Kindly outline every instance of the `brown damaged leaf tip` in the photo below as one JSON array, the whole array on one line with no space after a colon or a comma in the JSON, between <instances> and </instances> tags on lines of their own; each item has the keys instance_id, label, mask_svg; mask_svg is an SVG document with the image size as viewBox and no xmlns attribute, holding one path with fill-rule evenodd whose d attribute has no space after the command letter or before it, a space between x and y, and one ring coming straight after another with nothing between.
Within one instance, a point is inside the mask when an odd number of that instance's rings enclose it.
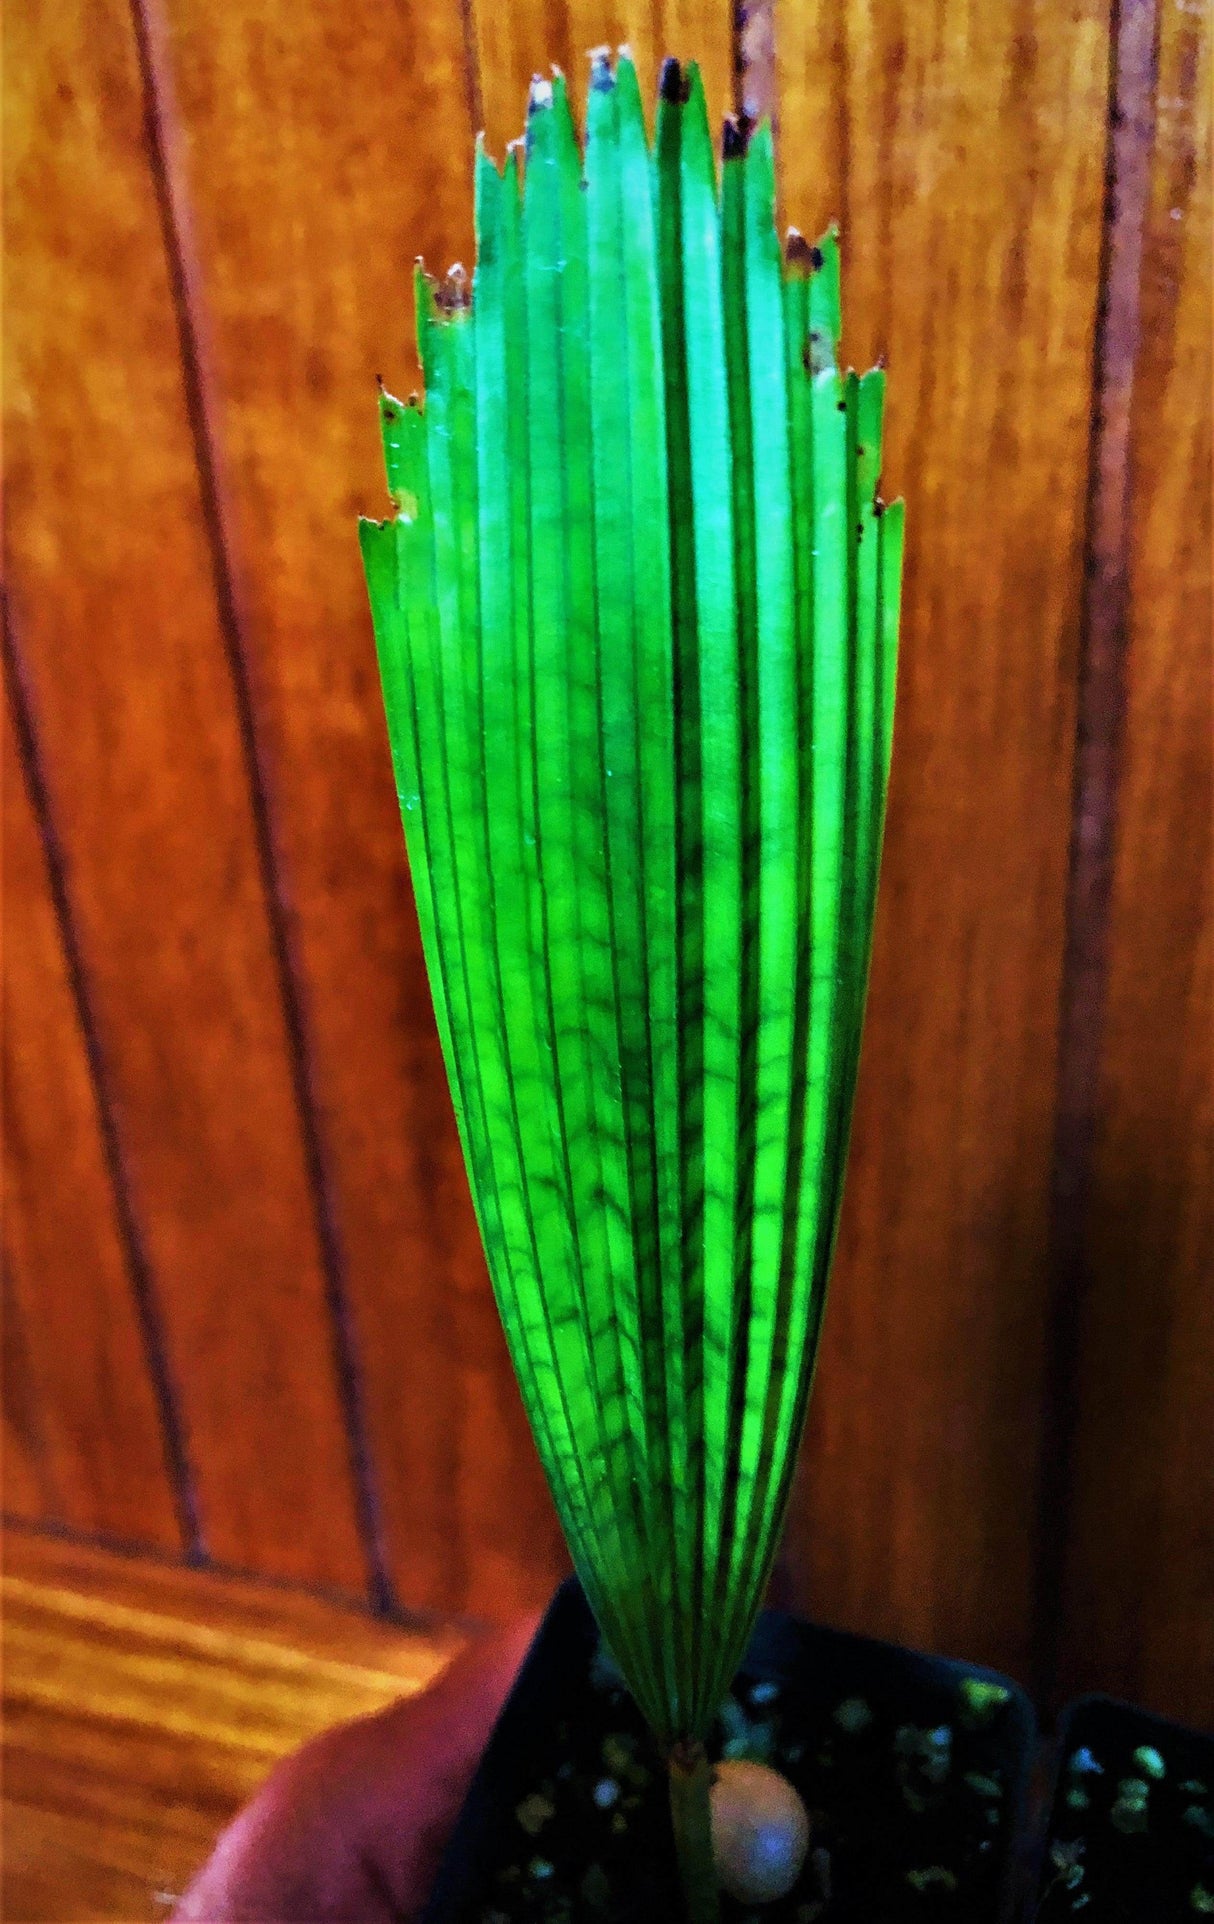
<instances>
[{"instance_id":1,"label":"brown damaged leaf tip","mask_svg":"<svg viewBox=\"0 0 1214 1924\"><path fill-rule=\"evenodd\" d=\"M659 88L660 98L669 104L678 105L686 104L690 97L690 80L677 59L667 58L662 65Z\"/></svg>"},{"instance_id":2,"label":"brown damaged leaf tip","mask_svg":"<svg viewBox=\"0 0 1214 1924\"><path fill-rule=\"evenodd\" d=\"M443 278L434 284L433 295L435 305L441 313L451 314L471 307L471 290L468 276L461 263L454 263Z\"/></svg>"},{"instance_id":3,"label":"brown damaged leaf tip","mask_svg":"<svg viewBox=\"0 0 1214 1924\"><path fill-rule=\"evenodd\" d=\"M726 116L724 121L722 150L724 161L739 159L745 156L756 123L750 115L744 111Z\"/></svg>"},{"instance_id":4,"label":"brown damaged leaf tip","mask_svg":"<svg viewBox=\"0 0 1214 1924\"><path fill-rule=\"evenodd\" d=\"M796 228L789 228L785 242L785 261L789 269L807 275L817 271L822 267L825 258L818 245L810 244Z\"/></svg>"}]
</instances>

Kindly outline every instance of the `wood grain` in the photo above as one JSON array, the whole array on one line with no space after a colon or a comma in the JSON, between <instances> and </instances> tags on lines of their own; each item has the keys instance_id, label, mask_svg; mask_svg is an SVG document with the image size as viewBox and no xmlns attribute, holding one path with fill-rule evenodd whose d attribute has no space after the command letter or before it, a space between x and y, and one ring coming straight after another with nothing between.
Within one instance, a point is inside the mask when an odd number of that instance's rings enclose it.
<instances>
[{"instance_id":1,"label":"wood grain","mask_svg":"<svg viewBox=\"0 0 1214 1924\"><path fill-rule=\"evenodd\" d=\"M844 345L860 367L885 354L890 365L886 489L908 497L908 558L897 734L865 1049L841 1237L813 1414L789 1535L794 1594L819 1617L1021 1670L1029 1655L1035 1458L1039 1446L1045 1229L1067 850L1076 646L1108 66L1108 6L1088 0L1063 12L1041 0L940 0L925 6L809 0L776 20L783 204L806 233L840 218L845 271Z\"/></svg>"},{"instance_id":2,"label":"wood grain","mask_svg":"<svg viewBox=\"0 0 1214 1924\"><path fill-rule=\"evenodd\" d=\"M1104 1687L1191 1722L1214 1722L1214 1257L1214 845L1210 441L1211 305L1210 52L1207 13L1172 1L1162 7L1154 152L1142 271L1142 329L1131 430L1132 521L1127 709L1109 941L1109 975L1094 1182L1090 1198L1077 1405L1076 1467L1063 1646L1063 1690Z\"/></svg>"},{"instance_id":3,"label":"wood grain","mask_svg":"<svg viewBox=\"0 0 1214 1924\"><path fill-rule=\"evenodd\" d=\"M45 1515L80 1529L177 1549L181 1544L162 1433L103 1147L96 1098L50 890L46 860L6 702L0 748L6 907L3 980L5 1314L5 1504L19 1515Z\"/></svg>"},{"instance_id":4,"label":"wood grain","mask_svg":"<svg viewBox=\"0 0 1214 1924\"><path fill-rule=\"evenodd\" d=\"M539 8L524 0L470 0L471 35L483 127L491 154L502 157L508 142L522 136L530 79L557 66L567 75L576 122L583 128L589 69L587 54L599 45L630 47L636 62L642 95L651 126L661 62L667 56L698 61L703 72L711 122L718 126L733 103L733 9L729 0L606 0L548 0Z\"/></svg>"},{"instance_id":5,"label":"wood grain","mask_svg":"<svg viewBox=\"0 0 1214 1924\"><path fill-rule=\"evenodd\" d=\"M72 1548L11 1531L2 1585L4 1644L4 1916L15 1924L64 1919L136 1919L160 1917L207 1854L221 1826L258 1786L275 1761L322 1728L378 1709L425 1686L460 1644L450 1632L410 1633L286 1592Z\"/></svg>"},{"instance_id":6,"label":"wood grain","mask_svg":"<svg viewBox=\"0 0 1214 1924\"><path fill-rule=\"evenodd\" d=\"M213 573L183 392L179 340L142 120L144 109L130 19L120 0L25 8L10 23L7 128L9 570L44 761L51 772L72 897L134 1196L163 1313L209 1548L228 1563L357 1588L364 1582L315 1236L251 822L248 776L215 609ZM59 1274L63 1315L73 1314L70 1279Z\"/></svg>"},{"instance_id":7,"label":"wood grain","mask_svg":"<svg viewBox=\"0 0 1214 1924\"><path fill-rule=\"evenodd\" d=\"M182 171L190 201L218 436L226 451L227 508L274 781L273 792L314 1053L314 1069L391 1572L406 1607L499 1616L544 1598L565 1566L565 1554L524 1419L483 1264L440 1056L408 883L354 519L385 505L375 406L375 375L402 389L416 381L410 263L421 252L436 267L470 251L472 143L458 9L407 5L366 18L337 3L216 10L199 0L172 0L168 45L183 130Z\"/></svg>"}]
</instances>

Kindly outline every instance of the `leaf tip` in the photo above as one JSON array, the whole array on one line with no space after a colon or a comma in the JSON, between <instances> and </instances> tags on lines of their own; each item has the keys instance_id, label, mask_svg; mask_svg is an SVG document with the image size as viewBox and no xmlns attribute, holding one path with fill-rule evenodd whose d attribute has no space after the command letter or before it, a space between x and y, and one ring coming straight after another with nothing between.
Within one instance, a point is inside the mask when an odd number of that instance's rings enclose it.
<instances>
[{"instance_id":1,"label":"leaf tip","mask_svg":"<svg viewBox=\"0 0 1214 1924\"><path fill-rule=\"evenodd\" d=\"M456 261L448 269L446 274L433 285L433 299L435 308L440 316L449 318L471 307L471 288L468 275L462 263Z\"/></svg>"},{"instance_id":2,"label":"leaf tip","mask_svg":"<svg viewBox=\"0 0 1214 1924\"><path fill-rule=\"evenodd\" d=\"M742 160L746 155L755 126L754 120L743 110L726 116L723 127L722 156L724 161Z\"/></svg>"},{"instance_id":3,"label":"leaf tip","mask_svg":"<svg viewBox=\"0 0 1214 1924\"><path fill-rule=\"evenodd\" d=\"M553 81L536 73L531 79L528 101L528 119L551 110L554 103L554 94Z\"/></svg>"},{"instance_id":4,"label":"leaf tip","mask_svg":"<svg viewBox=\"0 0 1214 1924\"><path fill-rule=\"evenodd\" d=\"M808 241L797 228L790 227L786 234L784 248L784 261L786 274L791 279L806 281L821 270L825 259L821 247Z\"/></svg>"},{"instance_id":5,"label":"leaf tip","mask_svg":"<svg viewBox=\"0 0 1214 1924\"><path fill-rule=\"evenodd\" d=\"M690 92L689 80L680 62L672 57L667 57L662 64L659 83L659 99L671 105L684 105L688 99Z\"/></svg>"}]
</instances>

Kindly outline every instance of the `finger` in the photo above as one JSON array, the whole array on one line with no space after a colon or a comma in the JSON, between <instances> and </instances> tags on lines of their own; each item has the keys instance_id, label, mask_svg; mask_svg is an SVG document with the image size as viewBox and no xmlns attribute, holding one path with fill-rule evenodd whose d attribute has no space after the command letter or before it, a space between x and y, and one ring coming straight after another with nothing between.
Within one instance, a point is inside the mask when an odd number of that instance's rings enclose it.
<instances>
[{"instance_id":1,"label":"finger","mask_svg":"<svg viewBox=\"0 0 1214 1924\"><path fill-rule=\"evenodd\" d=\"M538 1624L531 1616L465 1648L427 1691L369 1717L324 1733L278 1767L252 1802L229 1827L172 1915L182 1924L235 1924L235 1919L277 1924L343 1919L352 1924L386 1924L415 1916L423 1904L475 1767Z\"/></svg>"}]
</instances>

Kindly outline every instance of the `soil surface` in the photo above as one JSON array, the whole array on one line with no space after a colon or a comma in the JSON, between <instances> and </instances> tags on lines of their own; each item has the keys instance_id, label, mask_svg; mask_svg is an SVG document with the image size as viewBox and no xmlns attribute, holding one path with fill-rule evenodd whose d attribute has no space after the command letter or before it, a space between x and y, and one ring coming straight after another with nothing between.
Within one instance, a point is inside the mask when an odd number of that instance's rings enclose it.
<instances>
[{"instance_id":1,"label":"soil surface","mask_svg":"<svg viewBox=\"0 0 1214 1924\"><path fill-rule=\"evenodd\" d=\"M778 1767L796 1786L811 1813L811 1848L799 1882L790 1896L757 1909L724 1899L722 1924L945 1924L996 1919L1009 1833L1020 1791L1024 1734L1008 1692L995 1683L907 1657L907 1675L895 1679L896 1662L850 1676L838 1652L803 1679L754 1668L741 1672L710 1741L711 1754L749 1757ZM545 1705L532 1732L526 1779L488 1844L481 1898L466 1915L474 1924L671 1924L683 1914L673 1872L665 1771L641 1718L608 1658L599 1652L581 1660L559 1707Z\"/></svg>"},{"instance_id":2,"label":"soil surface","mask_svg":"<svg viewBox=\"0 0 1214 1924\"><path fill-rule=\"evenodd\" d=\"M1042 1924L1192 1924L1214 1916L1214 1742L1111 1702L1096 1701L1080 1705L1069 1720L1051 1818L1036 1918Z\"/></svg>"}]
</instances>

